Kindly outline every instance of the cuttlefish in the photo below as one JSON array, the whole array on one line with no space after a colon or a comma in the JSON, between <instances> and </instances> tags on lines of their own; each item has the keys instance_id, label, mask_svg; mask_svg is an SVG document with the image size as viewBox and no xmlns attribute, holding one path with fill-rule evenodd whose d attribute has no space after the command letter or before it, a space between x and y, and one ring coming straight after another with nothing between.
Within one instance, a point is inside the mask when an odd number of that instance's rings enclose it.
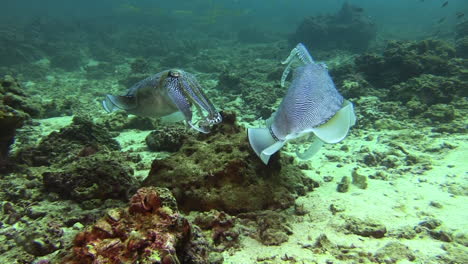
<instances>
[{"instance_id":1,"label":"cuttlefish","mask_svg":"<svg viewBox=\"0 0 468 264\"><path fill-rule=\"evenodd\" d=\"M131 114L146 117L165 118L174 120L174 117L182 116L189 126L203 133L208 133L210 126L220 123L223 120L220 114L205 94L194 75L179 69L171 69L156 74L138 82L128 89L127 94L122 96L107 95L102 102L104 109L108 112L112 112L118 110L124 110ZM195 122L192 121L193 113L191 108L194 104L201 119Z\"/></svg>"},{"instance_id":2,"label":"cuttlefish","mask_svg":"<svg viewBox=\"0 0 468 264\"><path fill-rule=\"evenodd\" d=\"M285 81L294 63L298 62L301 65L294 69L291 84L278 108L266 122L265 127L248 129L248 136L251 147L264 163L268 164L270 157L279 150L289 141L307 136L311 143L307 150L303 152L296 151L297 156L301 159L308 159L316 153L324 143L338 143L346 137L351 126L355 125L356 119L352 103L344 99L342 95L338 92L328 72L326 65L322 63L315 63L304 45L299 43L291 52L286 60L281 64L287 64L281 79L281 86L284 87Z\"/></svg>"}]
</instances>

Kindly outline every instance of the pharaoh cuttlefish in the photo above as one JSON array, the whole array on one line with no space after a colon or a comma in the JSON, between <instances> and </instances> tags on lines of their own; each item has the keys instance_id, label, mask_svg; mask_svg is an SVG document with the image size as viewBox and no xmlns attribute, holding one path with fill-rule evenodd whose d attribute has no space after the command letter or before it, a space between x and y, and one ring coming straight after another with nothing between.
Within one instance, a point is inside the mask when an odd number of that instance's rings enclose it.
<instances>
[{"instance_id":1,"label":"pharaoh cuttlefish","mask_svg":"<svg viewBox=\"0 0 468 264\"><path fill-rule=\"evenodd\" d=\"M149 117L165 117L172 116L171 120L176 116L181 113L187 124L198 131L204 133L208 133L211 126L221 122L222 118L220 114L204 93L194 75L179 69L172 69L158 73L143 80L135 84L128 90L126 95L121 96L107 95L102 102L104 109L108 112L112 112L116 110L123 110L135 115ZM193 104L202 118L194 123L192 120L193 114L192 109Z\"/></svg>"},{"instance_id":2,"label":"pharaoh cuttlefish","mask_svg":"<svg viewBox=\"0 0 468 264\"><path fill-rule=\"evenodd\" d=\"M328 72L326 65L322 63L315 63L303 44L299 43L291 52L288 58L282 63L287 65L280 80L283 87L294 61L302 64L294 70L291 84L277 111L266 121L266 128L252 128L248 129L249 142L256 154L267 164L271 156L284 146L285 142L307 135L311 143L310 147L304 152L300 153L296 151L297 156L302 159L308 159L316 153L324 143L337 143L345 138L351 126L355 125L356 119L352 103L344 99L337 90Z\"/></svg>"}]
</instances>

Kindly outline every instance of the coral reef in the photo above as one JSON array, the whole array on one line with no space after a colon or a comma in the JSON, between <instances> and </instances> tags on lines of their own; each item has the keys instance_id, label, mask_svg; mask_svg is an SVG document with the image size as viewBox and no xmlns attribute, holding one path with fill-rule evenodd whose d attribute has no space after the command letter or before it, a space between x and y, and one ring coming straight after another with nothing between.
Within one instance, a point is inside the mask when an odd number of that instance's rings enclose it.
<instances>
[{"instance_id":1,"label":"coral reef","mask_svg":"<svg viewBox=\"0 0 468 264\"><path fill-rule=\"evenodd\" d=\"M62 263L106 263L110 264L117 263L191 263L195 264L210 263L221 263L210 261L210 249L204 239L190 223L187 219L179 214L174 198L167 189L150 187L141 189L131 198L129 207L125 209L112 209L107 212L106 216L102 218L75 237L73 248L68 255L63 258Z\"/></svg>"},{"instance_id":2,"label":"coral reef","mask_svg":"<svg viewBox=\"0 0 468 264\"><path fill-rule=\"evenodd\" d=\"M290 45L295 45L300 42L304 43L307 46L316 49L341 49L355 51L362 51L367 49L370 44L375 38L377 29L373 21L363 13L363 9L345 2L338 13L331 15L325 15L305 18L289 39Z\"/></svg>"},{"instance_id":3,"label":"coral reef","mask_svg":"<svg viewBox=\"0 0 468 264\"><path fill-rule=\"evenodd\" d=\"M233 214L258 210L286 208L293 205L295 197L299 195L304 195L319 185L311 179L305 176L293 163L293 158L277 155L273 156L269 166L265 166L256 156L251 149L246 138L245 130L236 124L234 113L223 113L223 124L216 126L211 134L200 134L195 137L189 137L179 151L164 160L154 160L149 175L143 182L143 186L159 186L169 188L174 194L181 209L186 211L195 210L208 211L212 209L220 210Z\"/></svg>"}]
</instances>

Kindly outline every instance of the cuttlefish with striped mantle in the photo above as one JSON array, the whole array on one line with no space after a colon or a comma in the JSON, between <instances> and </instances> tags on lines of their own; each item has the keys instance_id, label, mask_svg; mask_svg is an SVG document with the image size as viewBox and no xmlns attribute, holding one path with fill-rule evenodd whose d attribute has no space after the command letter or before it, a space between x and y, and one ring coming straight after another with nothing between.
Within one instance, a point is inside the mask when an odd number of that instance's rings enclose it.
<instances>
[{"instance_id":1,"label":"cuttlefish with striped mantle","mask_svg":"<svg viewBox=\"0 0 468 264\"><path fill-rule=\"evenodd\" d=\"M264 128L248 128L248 136L251 147L266 165L271 156L278 151L289 141L306 136L311 143L308 149L303 152L296 151L296 155L301 159L308 159L318 152L324 143L338 143L346 137L351 126L355 125L356 119L352 103L344 99L342 95L338 92L329 74L325 64L315 62L303 44L299 43L291 52L288 58L281 63L287 64L281 79L281 86L284 87L285 81L294 63L298 62L301 65L294 69L291 84L277 111L267 120Z\"/></svg>"},{"instance_id":2,"label":"cuttlefish with striped mantle","mask_svg":"<svg viewBox=\"0 0 468 264\"><path fill-rule=\"evenodd\" d=\"M123 110L131 114L147 117L163 118L163 120L172 121L185 120L189 126L203 133L208 133L211 126L222 122L222 117L205 94L194 75L179 69L172 69L158 73L143 80L135 84L128 90L126 95L121 96L107 95L102 102L104 109L108 112L112 112L118 110ZM193 121L192 105L194 105L200 118L198 121Z\"/></svg>"}]
</instances>

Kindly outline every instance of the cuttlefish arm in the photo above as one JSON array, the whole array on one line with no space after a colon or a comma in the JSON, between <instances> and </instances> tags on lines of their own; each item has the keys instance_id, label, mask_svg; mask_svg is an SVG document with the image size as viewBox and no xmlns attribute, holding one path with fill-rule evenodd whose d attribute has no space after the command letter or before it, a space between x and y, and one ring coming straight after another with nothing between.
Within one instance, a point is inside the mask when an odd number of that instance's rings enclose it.
<instances>
[{"instance_id":1,"label":"cuttlefish arm","mask_svg":"<svg viewBox=\"0 0 468 264\"><path fill-rule=\"evenodd\" d=\"M208 126L220 123L222 120L221 116L209 99L208 99L200 85L193 75L185 73L183 78L180 79L180 87L182 87L184 92L186 96L190 101L194 102L196 106L199 113L205 120L199 122L201 126ZM203 112L203 109L207 114L206 116Z\"/></svg>"},{"instance_id":2,"label":"cuttlefish arm","mask_svg":"<svg viewBox=\"0 0 468 264\"><path fill-rule=\"evenodd\" d=\"M205 128L200 128L193 125L192 120L192 105L185 93L184 89L180 86L178 78L176 80L175 78L171 79L168 78L166 83L164 85L166 86L168 94L172 101L183 115L188 125L200 132L205 133L210 132Z\"/></svg>"}]
</instances>

